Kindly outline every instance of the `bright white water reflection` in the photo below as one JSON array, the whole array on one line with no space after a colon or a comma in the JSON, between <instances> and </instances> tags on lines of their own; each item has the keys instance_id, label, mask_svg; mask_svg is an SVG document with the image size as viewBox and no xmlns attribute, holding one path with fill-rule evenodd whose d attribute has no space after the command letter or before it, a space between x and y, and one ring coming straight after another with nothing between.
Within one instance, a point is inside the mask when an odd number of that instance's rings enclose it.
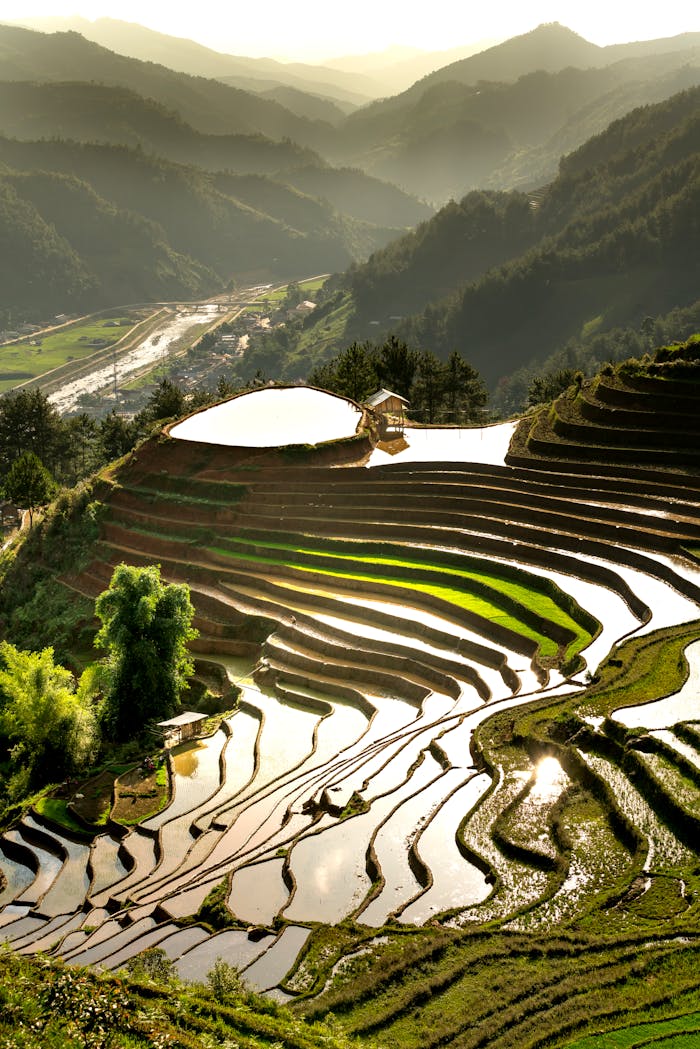
<instances>
[{"instance_id":1,"label":"bright white water reflection","mask_svg":"<svg viewBox=\"0 0 700 1049\"><path fill-rule=\"evenodd\" d=\"M238 447L274 447L295 444L315 444L352 436L356 431L361 419L361 411L357 406L344 398L309 387L291 387L287 388L267 387L232 399L194 415L177 425L170 431L171 436L178 439Z\"/></svg>"}]
</instances>

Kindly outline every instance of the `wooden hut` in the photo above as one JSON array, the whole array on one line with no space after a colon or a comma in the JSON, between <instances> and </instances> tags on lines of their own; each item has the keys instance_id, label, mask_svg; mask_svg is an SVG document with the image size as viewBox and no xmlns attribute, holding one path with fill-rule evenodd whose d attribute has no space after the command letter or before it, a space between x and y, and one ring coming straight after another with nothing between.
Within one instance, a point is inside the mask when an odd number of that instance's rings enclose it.
<instances>
[{"instance_id":1,"label":"wooden hut","mask_svg":"<svg viewBox=\"0 0 700 1049\"><path fill-rule=\"evenodd\" d=\"M163 731L166 746L172 746L192 738L196 735L201 723L206 720L208 715L190 711L187 711L171 719L157 723L157 727Z\"/></svg>"},{"instance_id":2,"label":"wooden hut","mask_svg":"<svg viewBox=\"0 0 700 1049\"><path fill-rule=\"evenodd\" d=\"M367 407L373 410L378 417L380 425L380 433L382 437L390 431L403 433L405 422L405 410L409 405L409 401L401 396L389 390L382 388L367 399L366 403Z\"/></svg>"}]
</instances>

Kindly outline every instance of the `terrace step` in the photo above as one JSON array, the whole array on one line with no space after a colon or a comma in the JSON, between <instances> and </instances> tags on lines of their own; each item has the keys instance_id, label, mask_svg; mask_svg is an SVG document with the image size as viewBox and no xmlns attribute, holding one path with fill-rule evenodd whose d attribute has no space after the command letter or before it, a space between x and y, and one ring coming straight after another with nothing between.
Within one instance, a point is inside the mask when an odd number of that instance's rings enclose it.
<instances>
[{"instance_id":1,"label":"terrace step","mask_svg":"<svg viewBox=\"0 0 700 1049\"><path fill-rule=\"evenodd\" d=\"M380 672L395 670L401 677L429 690L447 692L455 700L460 699L460 685L452 678L435 670L414 658L395 655L388 649L366 647L360 642L352 649L327 636L312 634L298 628L283 626L263 644L263 654L267 656L271 650L278 651L280 647L293 649L302 655L331 661L343 665L374 667Z\"/></svg>"}]
</instances>

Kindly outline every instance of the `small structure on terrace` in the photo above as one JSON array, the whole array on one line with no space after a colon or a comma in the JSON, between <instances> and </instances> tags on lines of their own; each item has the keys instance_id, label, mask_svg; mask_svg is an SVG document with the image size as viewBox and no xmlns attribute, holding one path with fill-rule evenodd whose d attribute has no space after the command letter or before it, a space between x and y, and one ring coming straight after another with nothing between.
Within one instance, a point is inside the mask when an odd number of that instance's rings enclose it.
<instances>
[{"instance_id":1,"label":"small structure on terrace","mask_svg":"<svg viewBox=\"0 0 700 1049\"><path fill-rule=\"evenodd\" d=\"M409 405L409 401L400 395L386 389L382 388L367 399L365 404L376 413L379 422L380 436L384 436L390 432L398 434L403 434L405 423L405 410Z\"/></svg>"},{"instance_id":2,"label":"small structure on terrace","mask_svg":"<svg viewBox=\"0 0 700 1049\"><path fill-rule=\"evenodd\" d=\"M203 721L207 720L207 715L191 711L186 711L173 718L157 723L157 727L163 731L165 745L169 747L190 739L194 738Z\"/></svg>"}]
</instances>

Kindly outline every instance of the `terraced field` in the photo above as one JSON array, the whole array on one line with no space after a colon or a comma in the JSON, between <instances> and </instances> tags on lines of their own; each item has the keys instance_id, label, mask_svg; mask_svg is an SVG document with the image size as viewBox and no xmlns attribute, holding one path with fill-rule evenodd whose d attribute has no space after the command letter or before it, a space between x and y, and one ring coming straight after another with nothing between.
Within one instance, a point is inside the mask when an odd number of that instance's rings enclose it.
<instances>
[{"instance_id":1,"label":"terraced field","mask_svg":"<svg viewBox=\"0 0 700 1049\"><path fill-rule=\"evenodd\" d=\"M700 570L688 551L700 546L700 475L689 461L657 460L642 439L634 466L610 458L587 472L563 453L555 434L547 451L521 434L510 465L449 462L331 465L327 453L259 452L159 438L141 447L102 487L106 512L92 562L63 584L91 598L107 587L115 565L159 563L165 579L188 582L197 613L196 654L219 665L242 692L237 708L213 734L174 753L170 763L174 789L171 805L133 829L111 824L88 843L73 842L37 816L28 816L0 841L7 882L0 896L0 935L26 954L49 949L70 963L117 969L146 947L162 946L184 979L199 979L221 955L241 969L248 983L317 1016L331 1009L350 1030L389 1045L589 1045L589 1033L641 1024L628 1041L617 1031L611 1046L696 1036L700 817ZM213 900L228 907L228 927L216 930L209 921ZM657 420L656 432L663 450L669 430Z\"/></svg>"}]
</instances>

